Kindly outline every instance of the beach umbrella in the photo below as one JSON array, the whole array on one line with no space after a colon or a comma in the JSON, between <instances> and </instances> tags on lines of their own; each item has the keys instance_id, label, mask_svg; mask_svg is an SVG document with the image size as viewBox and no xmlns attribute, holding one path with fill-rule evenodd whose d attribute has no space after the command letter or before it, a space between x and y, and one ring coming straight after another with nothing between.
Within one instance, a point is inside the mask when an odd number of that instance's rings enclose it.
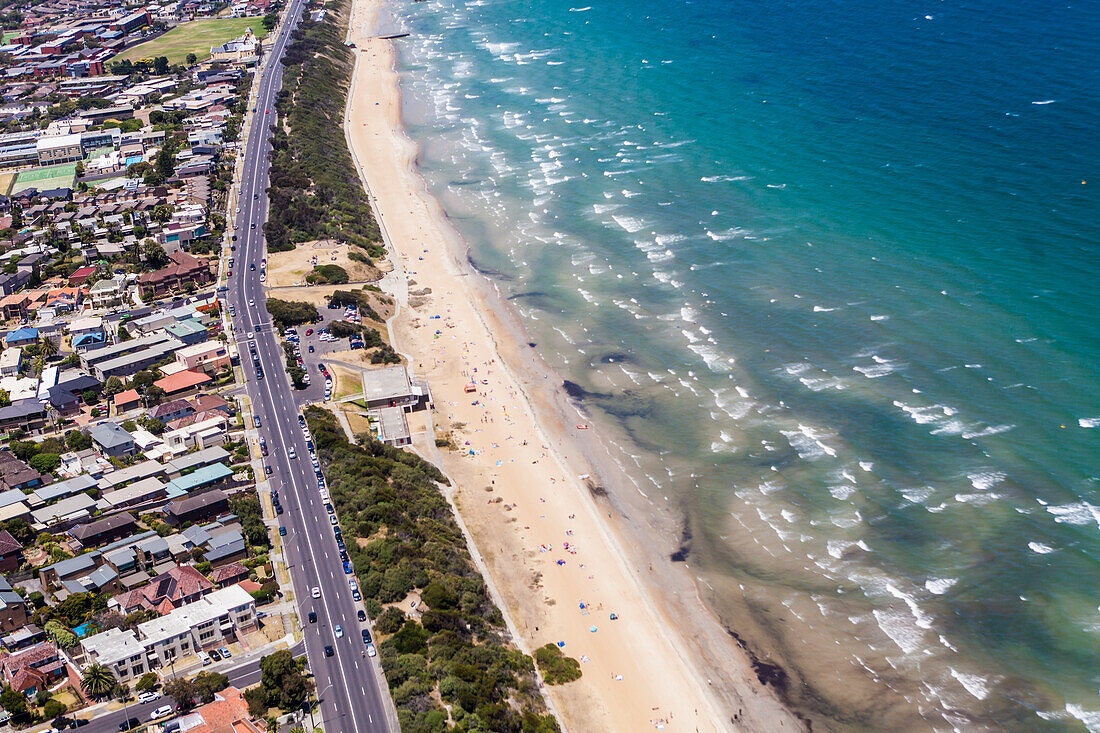
<instances>
[{"instance_id":1,"label":"beach umbrella","mask_svg":"<svg viewBox=\"0 0 1100 733\"><path fill-rule=\"evenodd\" d=\"M597 632L598 630L597 626L594 625L590 627L589 631L593 633Z\"/></svg>"}]
</instances>

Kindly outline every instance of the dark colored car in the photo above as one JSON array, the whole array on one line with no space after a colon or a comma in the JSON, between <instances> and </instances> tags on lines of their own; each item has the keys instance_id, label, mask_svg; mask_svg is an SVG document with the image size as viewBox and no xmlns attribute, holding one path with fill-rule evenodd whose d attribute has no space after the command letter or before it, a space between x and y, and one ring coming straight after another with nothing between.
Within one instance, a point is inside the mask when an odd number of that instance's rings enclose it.
<instances>
[{"instance_id":1,"label":"dark colored car","mask_svg":"<svg viewBox=\"0 0 1100 733\"><path fill-rule=\"evenodd\" d=\"M360 622L366 622L366 616L364 610L360 609L357 612L357 617ZM364 634L366 634L366 630L364 630Z\"/></svg>"},{"instance_id":2,"label":"dark colored car","mask_svg":"<svg viewBox=\"0 0 1100 733\"><path fill-rule=\"evenodd\" d=\"M250 263L249 267L250 271L255 271L255 265L254 263Z\"/></svg>"},{"instance_id":3,"label":"dark colored car","mask_svg":"<svg viewBox=\"0 0 1100 733\"><path fill-rule=\"evenodd\" d=\"M324 657L330 657L334 656L334 648L330 645L326 645L324 648Z\"/></svg>"},{"instance_id":4,"label":"dark colored car","mask_svg":"<svg viewBox=\"0 0 1100 733\"><path fill-rule=\"evenodd\" d=\"M119 723L118 728L119 731L127 731L135 729L141 726L139 719L135 717L136 718L130 718Z\"/></svg>"},{"instance_id":5,"label":"dark colored car","mask_svg":"<svg viewBox=\"0 0 1100 733\"><path fill-rule=\"evenodd\" d=\"M317 615L316 612L310 611L308 614L308 622L311 623L316 623L317 619Z\"/></svg>"},{"instance_id":6,"label":"dark colored car","mask_svg":"<svg viewBox=\"0 0 1100 733\"><path fill-rule=\"evenodd\" d=\"M363 642L366 644L372 643L371 635L368 629L362 629L362 634Z\"/></svg>"},{"instance_id":7,"label":"dark colored car","mask_svg":"<svg viewBox=\"0 0 1100 733\"><path fill-rule=\"evenodd\" d=\"M209 655L213 661L221 661L221 654L215 648L209 652Z\"/></svg>"},{"instance_id":8,"label":"dark colored car","mask_svg":"<svg viewBox=\"0 0 1100 733\"><path fill-rule=\"evenodd\" d=\"M287 532L286 527L284 526L280 526L279 529L279 535L282 536L286 536Z\"/></svg>"},{"instance_id":9,"label":"dark colored car","mask_svg":"<svg viewBox=\"0 0 1100 733\"><path fill-rule=\"evenodd\" d=\"M272 468L270 465L265 465L265 473L266 475L270 475L273 473Z\"/></svg>"}]
</instances>

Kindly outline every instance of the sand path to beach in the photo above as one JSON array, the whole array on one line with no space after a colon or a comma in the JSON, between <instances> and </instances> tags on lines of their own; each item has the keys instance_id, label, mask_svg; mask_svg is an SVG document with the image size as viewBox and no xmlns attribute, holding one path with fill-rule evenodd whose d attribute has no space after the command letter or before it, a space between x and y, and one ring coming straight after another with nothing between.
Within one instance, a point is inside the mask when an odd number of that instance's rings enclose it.
<instances>
[{"instance_id":1,"label":"sand path to beach","mask_svg":"<svg viewBox=\"0 0 1100 733\"><path fill-rule=\"evenodd\" d=\"M524 344L494 342L507 336L455 260L465 249L413 167L415 147L403 132L393 42L369 37L381 0L354 0L350 36L358 55L347 124L353 151L395 252L392 278L406 277L408 290L422 295L403 307L393 325L396 347L410 358L413 373L429 381L436 406L435 425L452 430L458 450L442 450L444 469L456 484L454 498L521 638L517 640L528 652L547 643L564 642L563 652L581 661L582 680L549 691L566 730L708 731L737 729L730 717L739 710L722 710L673 620L662 616L634 566L581 479L585 466L559 454L537 421L528 394L501 358ZM766 690L746 683L742 719L769 720L768 730L795 730L800 727ZM405 299L404 287L395 287L398 301Z\"/></svg>"}]
</instances>

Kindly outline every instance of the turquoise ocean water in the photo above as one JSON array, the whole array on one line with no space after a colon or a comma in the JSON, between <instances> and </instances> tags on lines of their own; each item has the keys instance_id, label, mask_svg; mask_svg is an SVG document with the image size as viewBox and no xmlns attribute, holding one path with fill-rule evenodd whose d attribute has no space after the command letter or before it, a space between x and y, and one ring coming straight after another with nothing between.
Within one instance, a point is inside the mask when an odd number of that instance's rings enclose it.
<instances>
[{"instance_id":1,"label":"turquoise ocean water","mask_svg":"<svg viewBox=\"0 0 1100 733\"><path fill-rule=\"evenodd\" d=\"M471 259L494 277L525 318L545 358L586 391L584 400L646 491L655 488L683 510L692 532L691 559L707 582L715 609L757 651L789 671L788 699L823 729L1100 729L1100 397L1097 393L1100 313L1100 5L1093 3L954 1L687 2L682 0L535 2L430 0L398 7L387 23L412 32L401 54L409 131L421 145L423 174L471 245Z\"/></svg>"}]
</instances>

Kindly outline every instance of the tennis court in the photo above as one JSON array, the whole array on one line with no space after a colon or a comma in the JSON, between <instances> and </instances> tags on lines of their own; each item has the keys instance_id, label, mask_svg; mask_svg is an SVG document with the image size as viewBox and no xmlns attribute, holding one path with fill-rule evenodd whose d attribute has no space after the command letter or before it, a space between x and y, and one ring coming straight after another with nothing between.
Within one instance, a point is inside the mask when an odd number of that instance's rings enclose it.
<instances>
[{"instance_id":1,"label":"tennis court","mask_svg":"<svg viewBox=\"0 0 1100 733\"><path fill-rule=\"evenodd\" d=\"M62 165L51 166L19 172L15 182L11 189L11 194L30 188L36 188L40 190L46 190L65 187L71 188L75 180L75 164L66 164Z\"/></svg>"}]
</instances>

